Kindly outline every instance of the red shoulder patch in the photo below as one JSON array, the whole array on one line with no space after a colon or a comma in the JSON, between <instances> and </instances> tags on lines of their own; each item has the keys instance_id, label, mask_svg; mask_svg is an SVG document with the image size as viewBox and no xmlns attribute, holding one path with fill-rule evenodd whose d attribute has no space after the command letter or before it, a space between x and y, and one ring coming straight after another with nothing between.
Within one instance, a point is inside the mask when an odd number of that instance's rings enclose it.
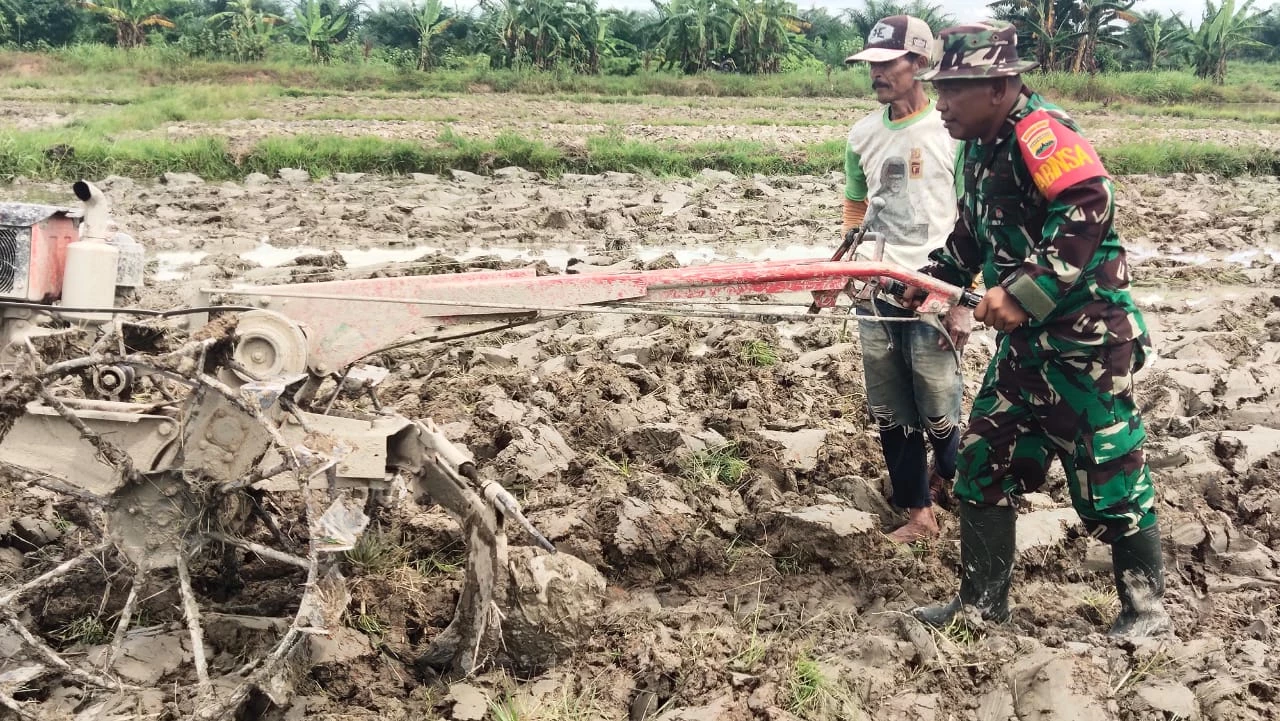
<instances>
[{"instance_id":1,"label":"red shoulder patch","mask_svg":"<svg viewBox=\"0 0 1280 721\"><path fill-rule=\"evenodd\" d=\"M1065 189L1085 179L1109 176L1090 143L1044 110L1035 110L1016 124L1015 130L1024 160L1038 188L1049 200L1053 200Z\"/></svg>"}]
</instances>

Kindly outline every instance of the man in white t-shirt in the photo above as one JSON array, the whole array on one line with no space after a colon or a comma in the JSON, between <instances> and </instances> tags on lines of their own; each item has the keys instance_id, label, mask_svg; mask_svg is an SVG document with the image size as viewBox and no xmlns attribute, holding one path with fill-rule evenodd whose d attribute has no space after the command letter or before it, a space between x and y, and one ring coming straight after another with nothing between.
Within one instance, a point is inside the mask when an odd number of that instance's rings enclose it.
<instances>
[{"instance_id":1,"label":"man in white t-shirt","mask_svg":"<svg viewBox=\"0 0 1280 721\"><path fill-rule=\"evenodd\" d=\"M935 41L930 27L918 18L902 15L883 18L870 32L864 50L846 59L846 63L868 62L874 92L883 107L853 124L846 146L846 184L842 216L845 234L863 225L870 197L886 201L867 223L867 230L885 235L884 260L915 271L928 263L928 253L943 245L955 223L957 211L955 167L959 143L950 137L916 73L931 66ZM957 360L971 329L971 311L958 307L939 319L950 339L926 322L859 321L868 410L877 425L893 491L891 503L907 511L909 522L889 535L894 541L906 543L939 535L932 504L949 505L946 486L954 476L960 430L962 382ZM915 314L884 294L875 301L879 315L892 318L910 317ZM855 252L858 259L870 259L874 248L865 242ZM927 463L926 437L935 454L932 470ZM870 317L869 308L859 308L858 316Z\"/></svg>"}]
</instances>

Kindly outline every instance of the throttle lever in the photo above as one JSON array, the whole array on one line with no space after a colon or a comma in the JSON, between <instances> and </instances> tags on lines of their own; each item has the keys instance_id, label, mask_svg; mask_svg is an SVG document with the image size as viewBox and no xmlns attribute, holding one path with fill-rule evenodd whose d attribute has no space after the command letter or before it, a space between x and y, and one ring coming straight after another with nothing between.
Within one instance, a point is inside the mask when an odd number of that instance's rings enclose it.
<instances>
[{"instance_id":1,"label":"throttle lever","mask_svg":"<svg viewBox=\"0 0 1280 721\"><path fill-rule=\"evenodd\" d=\"M897 279L884 279L882 282L882 289L894 296L900 299L904 296L908 287L907 284ZM967 307L974 310L982 300L982 294L972 290L964 289L959 300L959 305Z\"/></svg>"}]
</instances>

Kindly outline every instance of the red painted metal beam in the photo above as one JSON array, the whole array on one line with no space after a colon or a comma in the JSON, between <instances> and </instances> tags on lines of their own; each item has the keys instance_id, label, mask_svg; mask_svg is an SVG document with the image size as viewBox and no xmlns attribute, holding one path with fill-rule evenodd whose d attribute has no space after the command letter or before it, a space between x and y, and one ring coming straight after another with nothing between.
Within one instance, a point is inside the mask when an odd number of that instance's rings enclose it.
<instances>
[{"instance_id":1,"label":"red painted metal beam","mask_svg":"<svg viewBox=\"0 0 1280 721\"><path fill-rule=\"evenodd\" d=\"M581 307L623 301L661 301L799 292L820 292L822 308L830 306L852 281L886 277L928 291L921 313L940 313L961 300L963 290L931 277L884 262L833 261L824 258L809 260L730 263L647 271L622 271L536 277L530 269L339 281L258 287L233 291L236 295L259 296L263 303L306 327L313 369L335 369L408 334L455 323L507 317L521 313L522 309Z\"/></svg>"}]
</instances>

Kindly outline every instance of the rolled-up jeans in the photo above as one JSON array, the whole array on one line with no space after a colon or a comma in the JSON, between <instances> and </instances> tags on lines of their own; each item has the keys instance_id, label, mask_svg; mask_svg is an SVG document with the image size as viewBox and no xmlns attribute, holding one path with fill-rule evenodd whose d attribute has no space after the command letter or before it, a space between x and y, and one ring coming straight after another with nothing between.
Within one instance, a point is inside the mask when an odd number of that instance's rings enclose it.
<instances>
[{"instance_id":1,"label":"rolled-up jeans","mask_svg":"<svg viewBox=\"0 0 1280 721\"><path fill-rule=\"evenodd\" d=\"M961 414L963 384L955 353L936 328L923 322L882 322L859 320L860 338L868 410L880 433L883 450L893 489L892 504L902 508L922 508L931 505L927 460L924 439L927 435L934 452L934 470L942 479L954 478ZM911 318L916 313L877 298L877 310L882 317ZM870 310L858 308L857 316L870 317Z\"/></svg>"}]
</instances>

